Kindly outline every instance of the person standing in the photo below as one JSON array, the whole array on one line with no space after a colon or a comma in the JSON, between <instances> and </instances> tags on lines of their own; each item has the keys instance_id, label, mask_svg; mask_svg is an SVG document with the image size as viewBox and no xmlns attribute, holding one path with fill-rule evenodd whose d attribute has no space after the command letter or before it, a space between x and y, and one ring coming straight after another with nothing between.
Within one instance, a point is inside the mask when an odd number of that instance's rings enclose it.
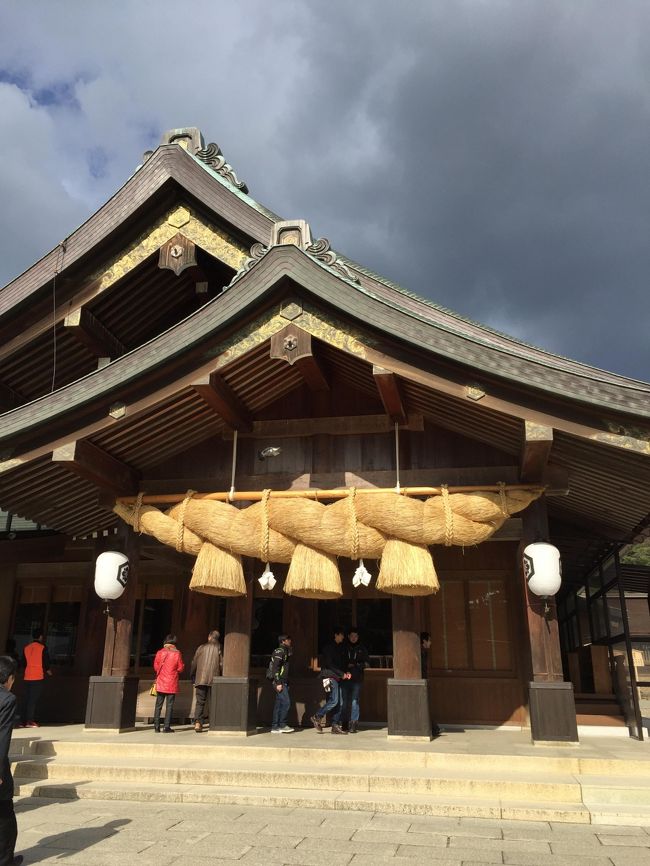
<instances>
[{"instance_id":1,"label":"person standing","mask_svg":"<svg viewBox=\"0 0 650 866\"><path fill-rule=\"evenodd\" d=\"M17 665L15 660L9 656L0 656L0 866L19 866L23 861L23 856L14 854L17 837L17 826L13 801L14 787L8 755L16 712L16 698L11 691L14 682Z\"/></svg>"},{"instance_id":2,"label":"person standing","mask_svg":"<svg viewBox=\"0 0 650 866\"><path fill-rule=\"evenodd\" d=\"M163 648L156 653L153 664L156 675L156 699L154 713L154 731L160 732L160 718L163 704L166 700L163 733L173 733L171 726L172 715L175 698L178 691L179 674L184 671L184 664L181 653L176 646L176 636L169 634L165 639Z\"/></svg>"},{"instance_id":3,"label":"person standing","mask_svg":"<svg viewBox=\"0 0 650 866\"><path fill-rule=\"evenodd\" d=\"M42 693L45 677L52 675L48 650L44 642L43 629L34 629L33 636L33 641L23 648L22 663L24 669L23 696L21 704L21 720L20 727L40 727L36 720L38 703Z\"/></svg>"},{"instance_id":4,"label":"person standing","mask_svg":"<svg viewBox=\"0 0 650 866\"><path fill-rule=\"evenodd\" d=\"M194 730L198 733L202 732L204 725L208 724L212 682L214 678L222 675L222 654L219 639L221 634L216 630L212 630L208 635L207 642L198 647L192 659L190 673L193 680L196 698L195 703L195 717Z\"/></svg>"},{"instance_id":5,"label":"person standing","mask_svg":"<svg viewBox=\"0 0 650 866\"><path fill-rule=\"evenodd\" d=\"M320 673L327 698L325 705L315 712L311 720L318 733L323 733L323 728L326 715L331 712L331 734L348 734L341 726L342 704L342 692L340 686L342 681L351 679L351 675L347 670L348 662L346 648L344 644L344 630L338 627L334 629L333 640L324 647L322 654L321 672Z\"/></svg>"},{"instance_id":6,"label":"person standing","mask_svg":"<svg viewBox=\"0 0 650 866\"><path fill-rule=\"evenodd\" d=\"M423 679L427 680L429 671L429 652L432 643L430 632L420 632L421 648L421 675ZM441 734L441 730L437 723L432 720L432 736L436 737Z\"/></svg>"},{"instance_id":7,"label":"person standing","mask_svg":"<svg viewBox=\"0 0 650 866\"><path fill-rule=\"evenodd\" d=\"M291 733L295 730L287 724L290 703L289 682L289 660L292 653L292 637L287 634L281 634L278 638L279 646L272 652L270 660L268 674L275 690L275 700L272 717L271 733L276 734Z\"/></svg>"},{"instance_id":8,"label":"person standing","mask_svg":"<svg viewBox=\"0 0 650 866\"><path fill-rule=\"evenodd\" d=\"M350 674L350 678L342 683L343 693L343 717L347 722L348 733L353 734L357 732L360 715L360 708L359 699L364 677L364 670L370 664L369 654L365 646L359 642L359 634L357 627L351 627L347 633L347 669Z\"/></svg>"}]
</instances>

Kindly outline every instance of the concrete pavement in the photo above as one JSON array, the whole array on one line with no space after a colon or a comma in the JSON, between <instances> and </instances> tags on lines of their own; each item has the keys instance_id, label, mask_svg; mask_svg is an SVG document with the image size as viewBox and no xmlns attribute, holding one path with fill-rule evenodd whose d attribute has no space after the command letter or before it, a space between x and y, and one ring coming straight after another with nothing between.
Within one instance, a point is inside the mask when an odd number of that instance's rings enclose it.
<instances>
[{"instance_id":1,"label":"concrete pavement","mask_svg":"<svg viewBox=\"0 0 650 866\"><path fill-rule=\"evenodd\" d=\"M86 800L51 800L40 798L21 798L16 803L19 825L18 852L25 855L25 864L64 862L70 866L124 866L131 860L139 866L205 866L220 864L247 866L419 866L426 863L465 866L494 863L525 866L650 866L650 827L590 825L469 818L432 817L292 808L246 807L232 805Z\"/></svg>"}]
</instances>

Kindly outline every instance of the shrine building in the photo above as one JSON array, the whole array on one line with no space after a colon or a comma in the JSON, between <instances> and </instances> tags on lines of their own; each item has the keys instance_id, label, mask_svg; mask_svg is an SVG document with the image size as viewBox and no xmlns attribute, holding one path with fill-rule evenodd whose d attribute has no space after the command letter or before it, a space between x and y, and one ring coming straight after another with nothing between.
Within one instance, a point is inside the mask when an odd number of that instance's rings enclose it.
<instances>
[{"instance_id":1,"label":"shrine building","mask_svg":"<svg viewBox=\"0 0 650 866\"><path fill-rule=\"evenodd\" d=\"M292 723L306 725L322 698L318 654L336 626L357 626L371 657L362 695L361 725L382 725L390 736L429 737L432 725L529 728L534 741L572 741L598 726L643 739L640 690L650 669L650 626L647 570L622 567L618 550L650 535L650 386L555 355L453 314L355 263L313 234L306 214L283 220L254 199L215 143L206 145L198 128L171 129L111 199L55 248L0 291L0 635L21 649L42 626L54 668L40 708L43 722L85 722L89 728L124 729L152 717L152 661L166 634L173 631L187 663L213 627L222 633L225 670L213 689L214 714L211 732L251 732L269 724L273 693L263 674L280 632L292 634ZM108 607L94 592L95 559L104 551L122 551L130 560L126 591ZM524 547L548 542L561 552L562 585L556 595L535 594L533 558L524 569ZM184 678L176 708L181 723L191 717L192 684ZM419 633L431 633L424 672Z\"/></svg>"}]
</instances>

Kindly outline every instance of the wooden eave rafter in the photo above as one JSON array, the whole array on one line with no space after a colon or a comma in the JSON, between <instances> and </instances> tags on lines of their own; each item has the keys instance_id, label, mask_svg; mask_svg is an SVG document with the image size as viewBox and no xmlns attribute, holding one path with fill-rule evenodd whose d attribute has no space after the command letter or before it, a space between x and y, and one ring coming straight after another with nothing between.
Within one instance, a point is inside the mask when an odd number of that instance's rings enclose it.
<instances>
[{"instance_id":1,"label":"wooden eave rafter","mask_svg":"<svg viewBox=\"0 0 650 866\"><path fill-rule=\"evenodd\" d=\"M236 357L231 338L215 358L215 335L259 307L264 300L270 300L275 287L287 277L313 295L356 320L353 331L344 326L342 330L305 309L300 316L300 328L340 349L398 376L465 401L470 397L467 384L426 370L427 342L440 334L434 327L413 329L412 320L363 293L359 293L352 305L350 286L294 246L279 246L274 248L229 291L154 340L86 378L82 386L75 383L5 416L0 443L31 441L30 451L1 465L0 471L10 469L47 451L48 446L35 444L39 431L52 431L54 422L74 416L74 412L95 402L104 405L117 390L127 399L129 392L138 390L137 381L147 377L149 394L136 400L128 407L131 414L161 400L173 390L193 386L199 376L221 370ZM605 444L622 450L650 456L650 442L632 437L610 433L581 421L547 411L531 411L530 405L519 402L515 392L506 398L485 393L479 398L481 406L518 419L547 426L584 439ZM365 339L361 328L369 322L390 338L398 338L425 353L421 366L376 349L376 336ZM248 326L249 336L237 343L237 351L245 352L286 327L286 320L271 311L260 316L256 335ZM188 367L210 345L211 359L186 373L181 372L179 357L185 355ZM174 359L174 366L179 372L173 387L166 383L165 359ZM73 438L82 438L105 425L105 420L88 423Z\"/></svg>"},{"instance_id":2,"label":"wooden eave rafter","mask_svg":"<svg viewBox=\"0 0 650 866\"><path fill-rule=\"evenodd\" d=\"M198 377L192 383L192 388L223 420L225 424L233 430L245 432L252 430L252 418L247 408L220 374L208 373Z\"/></svg>"},{"instance_id":3,"label":"wooden eave rafter","mask_svg":"<svg viewBox=\"0 0 650 866\"><path fill-rule=\"evenodd\" d=\"M52 461L64 467L72 473L91 482L100 489L113 491L125 495L126 491L133 492L137 491L140 475L136 470L89 442L82 440L76 440L54 449L52 456Z\"/></svg>"},{"instance_id":4,"label":"wooden eave rafter","mask_svg":"<svg viewBox=\"0 0 650 866\"><path fill-rule=\"evenodd\" d=\"M394 423L403 424L405 423L407 415L397 376L393 373L377 365L373 365L373 376L386 413Z\"/></svg>"},{"instance_id":5,"label":"wooden eave rafter","mask_svg":"<svg viewBox=\"0 0 650 866\"><path fill-rule=\"evenodd\" d=\"M546 425L542 425L526 420L524 424L524 433L520 465L520 477L523 482L540 483L543 479L548 464L553 443L553 429Z\"/></svg>"},{"instance_id":6,"label":"wooden eave rafter","mask_svg":"<svg viewBox=\"0 0 650 866\"><path fill-rule=\"evenodd\" d=\"M112 334L91 311L84 307L79 307L64 318L64 326L95 357L113 359L125 354L126 348L117 337Z\"/></svg>"}]
</instances>

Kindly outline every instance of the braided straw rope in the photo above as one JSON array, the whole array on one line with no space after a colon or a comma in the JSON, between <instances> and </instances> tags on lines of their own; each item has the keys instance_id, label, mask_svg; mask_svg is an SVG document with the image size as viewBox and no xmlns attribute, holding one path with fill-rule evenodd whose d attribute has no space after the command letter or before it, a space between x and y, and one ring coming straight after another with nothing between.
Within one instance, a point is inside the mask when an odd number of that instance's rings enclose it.
<instances>
[{"instance_id":1,"label":"braided straw rope","mask_svg":"<svg viewBox=\"0 0 650 866\"><path fill-rule=\"evenodd\" d=\"M197 554L204 542L239 556L248 556L266 561L291 563L298 545L305 570L308 557L323 554L318 567L331 574L331 583L335 582L330 557L380 559L390 540L390 556L382 566L386 586L399 586L399 562L410 562L412 573L424 568L430 545L474 545L485 541L513 514L522 510L541 494L539 489L507 489L503 484L497 492L449 493L448 489L423 501L392 492L362 496L353 488L347 497L328 505L309 499L290 499L270 498L270 491L265 491L261 501L240 509L226 502L187 497L165 513L153 507L116 505L114 510L131 525L174 547L180 542L184 552ZM415 595L419 586L417 574L411 573L408 579ZM433 584L430 575L425 585ZM393 562L392 573L388 565L389 560Z\"/></svg>"},{"instance_id":2,"label":"braided straw rope","mask_svg":"<svg viewBox=\"0 0 650 866\"><path fill-rule=\"evenodd\" d=\"M187 504L196 491L190 489L188 490L179 510L178 525L178 529L175 548L179 552L183 551L185 524L185 515Z\"/></svg>"}]
</instances>

